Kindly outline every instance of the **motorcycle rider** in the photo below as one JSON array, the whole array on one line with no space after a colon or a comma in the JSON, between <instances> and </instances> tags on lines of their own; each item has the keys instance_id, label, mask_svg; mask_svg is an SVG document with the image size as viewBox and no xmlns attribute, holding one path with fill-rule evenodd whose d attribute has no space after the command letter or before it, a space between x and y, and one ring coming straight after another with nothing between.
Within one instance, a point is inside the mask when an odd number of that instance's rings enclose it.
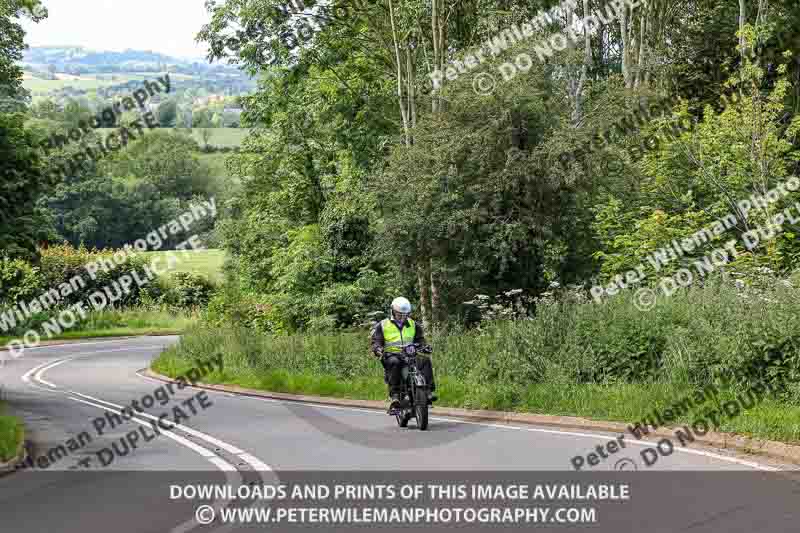
<instances>
[{"instance_id":1,"label":"motorcycle rider","mask_svg":"<svg viewBox=\"0 0 800 533\"><path fill-rule=\"evenodd\" d=\"M412 309L410 301L403 297L397 297L391 302L390 317L376 323L371 333L371 340L372 350L375 356L380 358L386 372L391 402L390 410L400 408L401 400L403 359L393 354L400 354L405 346L414 343L425 345L425 340L421 325L417 323L409 317ZM430 386L428 398L431 402L436 400L435 385L431 360L417 352L417 368Z\"/></svg>"}]
</instances>

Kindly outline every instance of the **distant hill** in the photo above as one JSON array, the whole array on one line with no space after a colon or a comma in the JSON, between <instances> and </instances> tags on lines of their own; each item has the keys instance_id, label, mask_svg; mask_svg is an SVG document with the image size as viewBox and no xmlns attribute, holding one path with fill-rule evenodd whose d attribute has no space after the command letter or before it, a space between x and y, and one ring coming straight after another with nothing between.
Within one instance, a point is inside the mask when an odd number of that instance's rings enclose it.
<instances>
[{"instance_id":1,"label":"distant hill","mask_svg":"<svg viewBox=\"0 0 800 533\"><path fill-rule=\"evenodd\" d=\"M238 67L226 64L208 64L205 59L178 58L156 52L129 49L121 52L92 50L77 46L33 47L26 50L20 64L25 70L23 84L35 98L48 97L60 101L66 98L72 98L96 91L99 97L110 98L115 94L130 93L146 78L151 78L159 73L169 72L172 80L173 90L202 89L211 94L240 95L251 93L256 87L255 81Z\"/></svg>"},{"instance_id":2,"label":"distant hill","mask_svg":"<svg viewBox=\"0 0 800 533\"><path fill-rule=\"evenodd\" d=\"M62 47L32 47L25 51L21 64L26 70L42 72L52 71L74 75L121 72L159 72L167 70L188 75L213 74L242 74L237 67L225 64L208 64L202 59L192 59L178 58L151 51L133 50L126 50L122 52L90 50L79 46L66 46Z\"/></svg>"}]
</instances>

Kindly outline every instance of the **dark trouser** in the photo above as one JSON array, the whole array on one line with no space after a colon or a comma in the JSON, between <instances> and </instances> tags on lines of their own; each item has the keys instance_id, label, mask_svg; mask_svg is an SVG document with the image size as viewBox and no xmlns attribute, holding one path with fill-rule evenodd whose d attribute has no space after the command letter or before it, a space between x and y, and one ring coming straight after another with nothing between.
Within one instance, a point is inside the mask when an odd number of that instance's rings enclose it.
<instances>
[{"instance_id":1,"label":"dark trouser","mask_svg":"<svg viewBox=\"0 0 800 533\"><path fill-rule=\"evenodd\" d=\"M400 392L402 389L402 369L405 363L399 358L387 353L382 362L385 369L390 392ZM432 391L436 389L434 379L432 366L430 358L423 356L417 355L417 368L430 386Z\"/></svg>"}]
</instances>

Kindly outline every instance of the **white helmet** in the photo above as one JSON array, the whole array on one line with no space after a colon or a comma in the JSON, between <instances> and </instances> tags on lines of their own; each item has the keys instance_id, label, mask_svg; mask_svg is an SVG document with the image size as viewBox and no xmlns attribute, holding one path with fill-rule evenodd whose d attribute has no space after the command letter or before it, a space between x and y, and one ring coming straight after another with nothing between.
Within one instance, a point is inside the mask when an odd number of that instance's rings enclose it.
<instances>
[{"instance_id":1,"label":"white helmet","mask_svg":"<svg viewBox=\"0 0 800 533\"><path fill-rule=\"evenodd\" d=\"M401 297L397 297L392 301L391 306L391 313L392 317L398 320L404 321L410 314L412 310L412 306L408 299Z\"/></svg>"}]
</instances>

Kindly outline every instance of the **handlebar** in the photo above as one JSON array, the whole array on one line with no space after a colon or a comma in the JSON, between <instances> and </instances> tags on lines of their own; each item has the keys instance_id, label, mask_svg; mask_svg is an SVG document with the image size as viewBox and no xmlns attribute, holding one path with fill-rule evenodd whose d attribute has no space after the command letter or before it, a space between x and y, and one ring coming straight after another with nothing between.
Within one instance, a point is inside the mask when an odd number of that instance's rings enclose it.
<instances>
[{"instance_id":1,"label":"handlebar","mask_svg":"<svg viewBox=\"0 0 800 533\"><path fill-rule=\"evenodd\" d=\"M409 345L404 348L402 353L407 356L411 356L416 355L416 353L426 354L430 354L433 350L430 345L423 345L419 343L414 343Z\"/></svg>"},{"instance_id":2,"label":"handlebar","mask_svg":"<svg viewBox=\"0 0 800 533\"><path fill-rule=\"evenodd\" d=\"M430 354L433 350L432 346L428 345L423 345L419 343L408 344L401 352L387 352L382 350L380 354L376 353L379 357L383 358L388 356L392 356L415 357L417 353L424 354Z\"/></svg>"}]
</instances>

